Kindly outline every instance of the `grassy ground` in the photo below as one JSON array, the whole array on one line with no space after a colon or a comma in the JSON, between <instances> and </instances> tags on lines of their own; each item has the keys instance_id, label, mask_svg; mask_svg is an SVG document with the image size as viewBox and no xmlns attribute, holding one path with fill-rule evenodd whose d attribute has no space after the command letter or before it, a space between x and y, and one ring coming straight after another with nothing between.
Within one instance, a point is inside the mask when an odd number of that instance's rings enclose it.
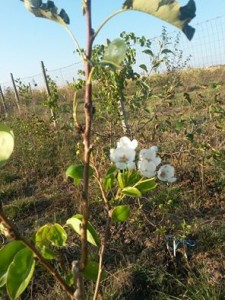
<instances>
[{"instance_id":1,"label":"grassy ground","mask_svg":"<svg viewBox=\"0 0 225 300\"><path fill-rule=\"evenodd\" d=\"M203 70L190 70L181 74L178 84L173 87L170 76L156 76L151 79L152 97L145 103L149 111L148 113L141 108L134 114L130 113L132 136L138 140L141 148L157 144L164 163L171 163L176 168L177 183L170 185L162 184L144 198L139 200L130 198L124 200L132 206L132 215L128 222L113 225L111 229L111 240L106 252L105 265L108 276L102 283L100 299L108 300L137 299L179 299L208 300L225 299L225 186L225 76L223 68ZM71 114L66 112L71 106L73 93L66 87L60 93L62 102L60 126L55 130L48 120L48 113L43 113L43 107L31 104L32 113L24 113L22 117L9 117L6 121L14 131L16 142L16 147L13 155L9 162L0 172L0 199L3 203L5 212L17 225L24 234L32 239L34 231L43 224L57 222L64 224L66 219L79 211L80 190L65 179L65 170L70 164L81 160L81 155L76 152L82 143L79 135L73 128ZM109 120L98 122L98 110L95 117L94 133L95 145L94 152L101 173L110 163L108 157L110 147L115 145L118 138L123 135L120 125L113 129ZM39 265L35 276L26 292L22 295L21 299L67 299L63 292L49 275L48 276ZM97 186L91 182L90 219L100 233L104 228L104 214ZM79 257L79 242L71 231L68 247L59 253L64 266L69 268L70 261ZM193 246L179 248L175 258L172 252L172 245L167 243L168 236L178 239L190 239ZM94 284L87 284L87 298L91 300ZM58 271L63 273L62 265L58 261L55 265ZM97 258L97 251L91 248L91 255ZM1 235L0 246L6 241ZM7 299L3 291L2 299Z\"/></svg>"}]
</instances>

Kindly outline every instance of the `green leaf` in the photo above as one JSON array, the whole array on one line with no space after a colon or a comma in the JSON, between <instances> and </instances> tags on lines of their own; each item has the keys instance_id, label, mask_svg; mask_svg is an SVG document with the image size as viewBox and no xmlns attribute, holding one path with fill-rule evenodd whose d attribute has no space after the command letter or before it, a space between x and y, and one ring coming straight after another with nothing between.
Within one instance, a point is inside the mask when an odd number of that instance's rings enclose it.
<instances>
[{"instance_id":1,"label":"green leaf","mask_svg":"<svg viewBox=\"0 0 225 300\"><path fill-rule=\"evenodd\" d=\"M48 238L49 240L54 246L59 247L65 246L67 238L67 234L64 229L60 224L58 224L56 223L52 225L48 233Z\"/></svg>"},{"instance_id":2,"label":"green leaf","mask_svg":"<svg viewBox=\"0 0 225 300\"><path fill-rule=\"evenodd\" d=\"M148 70L145 64L142 64L138 66L146 72L148 72Z\"/></svg>"},{"instance_id":3,"label":"green leaf","mask_svg":"<svg viewBox=\"0 0 225 300\"><path fill-rule=\"evenodd\" d=\"M52 246L53 245L57 247L61 247L65 245L67 238L67 234L61 225L60 225L56 223L54 224L47 224L42 226L37 232L35 238L35 242L37 247L40 248L42 255L47 259L54 259L55 255L51 248Z\"/></svg>"},{"instance_id":4,"label":"green leaf","mask_svg":"<svg viewBox=\"0 0 225 300\"><path fill-rule=\"evenodd\" d=\"M39 228L37 232L36 231L35 242L37 247L41 249L40 250L42 254L45 259L53 259L55 258L55 254L54 253L51 249L51 243L49 239L49 232L51 228L51 224L46 224Z\"/></svg>"},{"instance_id":5,"label":"green leaf","mask_svg":"<svg viewBox=\"0 0 225 300\"><path fill-rule=\"evenodd\" d=\"M141 0L126 0L123 5L123 9L128 9L135 10L147 13L159 18L177 27L182 30L189 40L191 40L196 30L187 24L195 17L196 9L195 0L189 0L187 4L181 7L178 1L164 0L153 0L149 1Z\"/></svg>"},{"instance_id":6,"label":"green leaf","mask_svg":"<svg viewBox=\"0 0 225 300\"><path fill-rule=\"evenodd\" d=\"M103 185L106 191L107 191L111 190L114 184L115 180L115 175L112 173L108 175L104 178Z\"/></svg>"},{"instance_id":7,"label":"green leaf","mask_svg":"<svg viewBox=\"0 0 225 300\"><path fill-rule=\"evenodd\" d=\"M161 60L153 61L152 64L152 68L158 68L156 67L160 66L161 63L164 62L164 59L159 59Z\"/></svg>"},{"instance_id":8,"label":"green leaf","mask_svg":"<svg viewBox=\"0 0 225 300\"><path fill-rule=\"evenodd\" d=\"M84 169L84 165L77 165L73 164L68 167L66 171L66 176L69 177L73 178L74 182L75 185L79 184L81 179L83 179ZM94 172L92 168L89 165L89 176L92 176Z\"/></svg>"},{"instance_id":9,"label":"green leaf","mask_svg":"<svg viewBox=\"0 0 225 300\"><path fill-rule=\"evenodd\" d=\"M118 222L123 222L127 220L129 218L130 214L130 207L127 205L121 205L116 207L115 207L112 212L112 220Z\"/></svg>"},{"instance_id":10,"label":"green leaf","mask_svg":"<svg viewBox=\"0 0 225 300\"><path fill-rule=\"evenodd\" d=\"M122 189L126 186L125 177L125 173L123 172L118 172L117 180L118 182L119 187Z\"/></svg>"},{"instance_id":11,"label":"green leaf","mask_svg":"<svg viewBox=\"0 0 225 300\"><path fill-rule=\"evenodd\" d=\"M161 53L162 54L174 54L174 52L169 49L163 49Z\"/></svg>"},{"instance_id":12,"label":"green leaf","mask_svg":"<svg viewBox=\"0 0 225 300\"><path fill-rule=\"evenodd\" d=\"M56 22L64 26L66 25L64 24L69 24L70 22L69 18L65 10L63 8L58 14L58 9L55 5L53 1L47 1L47 3L42 3L42 1L40 0L20 0L23 1L26 8L26 9L32 13L37 17L45 18Z\"/></svg>"},{"instance_id":13,"label":"green leaf","mask_svg":"<svg viewBox=\"0 0 225 300\"><path fill-rule=\"evenodd\" d=\"M141 192L136 188L134 187L125 187L122 191L122 193L128 196L138 197L138 198L142 196Z\"/></svg>"},{"instance_id":14,"label":"green leaf","mask_svg":"<svg viewBox=\"0 0 225 300\"><path fill-rule=\"evenodd\" d=\"M11 155L13 151L14 147L14 136L12 130L5 125L1 123L0 124L0 167L2 167L4 165Z\"/></svg>"},{"instance_id":15,"label":"green leaf","mask_svg":"<svg viewBox=\"0 0 225 300\"><path fill-rule=\"evenodd\" d=\"M70 286L73 286L74 284L74 276L73 272L69 272L65 277L65 279L66 283Z\"/></svg>"},{"instance_id":16,"label":"green leaf","mask_svg":"<svg viewBox=\"0 0 225 300\"><path fill-rule=\"evenodd\" d=\"M83 272L85 278L89 280L96 281L98 276L99 265L100 264L94 261L89 261ZM103 270L101 274L101 280L105 279L106 277L106 272Z\"/></svg>"},{"instance_id":17,"label":"green leaf","mask_svg":"<svg viewBox=\"0 0 225 300\"><path fill-rule=\"evenodd\" d=\"M114 173L116 170L117 172L117 167L114 165L112 165L107 171L106 175L108 175Z\"/></svg>"},{"instance_id":18,"label":"green leaf","mask_svg":"<svg viewBox=\"0 0 225 300\"><path fill-rule=\"evenodd\" d=\"M11 299L15 299L19 297L21 295L28 285L33 275L34 270L35 266L35 261L33 257L33 254L31 250L27 248L20 250L15 256L13 261L10 265L9 270L8 268L7 280L6 285L8 294L10 298Z\"/></svg>"},{"instance_id":19,"label":"green leaf","mask_svg":"<svg viewBox=\"0 0 225 300\"><path fill-rule=\"evenodd\" d=\"M0 250L0 287L1 287L6 284L7 275L8 269L13 260L15 256L21 249L25 248L24 244L20 241L19 241L16 240L9 243Z\"/></svg>"},{"instance_id":20,"label":"green leaf","mask_svg":"<svg viewBox=\"0 0 225 300\"><path fill-rule=\"evenodd\" d=\"M52 249L49 247L51 247L50 243L46 243L46 246L44 243L41 247L40 250L43 257L48 260L52 260L55 259L56 256Z\"/></svg>"},{"instance_id":21,"label":"green leaf","mask_svg":"<svg viewBox=\"0 0 225 300\"><path fill-rule=\"evenodd\" d=\"M154 54L152 50L148 49L144 50L142 52L153 57L154 57Z\"/></svg>"},{"instance_id":22,"label":"green leaf","mask_svg":"<svg viewBox=\"0 0 225 300\"><path fill-rule=\"evenodd\" d=\"M136 188L142 193L151 191L151 190L156 188L157 184L155 181L155 178L149 178L151 179L147 179L142 181L135 185L135 189Z\"/></svg>"},{"instance_id":23,"label":"green leaf","mask_svg":"<svg viewBox=\"0 0 225 300\"><path fill-rule=\"evenodd\" d=\"M129 175L127 179L127 183L126 186L134 186L141 178L141 177L140 173L135 170L133 170Z\"/></svg>"},{"instance_id":24,"label":"green leaf","mask_svg":"<svg viewBox=\"0 0 225 300\"><path fill-rule=\"evenodd\" d=\"M117 67L120 67L120 65L125 58L127 49L126 47L126 43L121 39L116 39L109 43L109 44L106 48L104 54L102 62L104 63L111 64Z\"/></svg>"},{"instance_id":25,"label":"green leaf","mask_svg":"<svg viewBox=\"0 0 225 300\"><path fill-rule=\"evenodd\" d=\"M96 231L90 222L88 222L87 229L87 241L93 245L98 247L100 244L100 239ZM80 230L82 222L82 215L78 214L74 215L74 216L67 220L66 224L71 226L75 232L77 232L80 236Z\"/></svg>"}]
</instances>

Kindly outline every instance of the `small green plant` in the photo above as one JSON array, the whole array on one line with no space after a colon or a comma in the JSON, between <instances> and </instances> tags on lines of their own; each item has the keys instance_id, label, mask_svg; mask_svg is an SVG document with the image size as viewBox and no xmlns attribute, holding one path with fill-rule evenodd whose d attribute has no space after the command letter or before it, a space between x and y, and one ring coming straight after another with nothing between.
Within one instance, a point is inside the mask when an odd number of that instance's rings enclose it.
<instances>
[{"instance_id":1,"label":"small green plant","mask_svg":"<svg viewBox=\"0 0 225 300\"><path fill-rule=\"evenodd\" d=\"M22 82L20 78L19 78L15 80L17 88L18 88L20 98L23 104L25 104L26 109L31 103L32 99L32 95L31 86L29 84L27 85Z\"/></svg>"},{"instance_id":2,"label":"small green plant","mask_svg":"<svg viewBox=\"0 0 225 300\"><path fill-rule=\"evenodd\" d=\"M55 123L58 117L58 113L59 109L58 105L59 95L57 86L54 80L53 81L49 75L47 75L47 81L49 92L48 96L47 97L43 102L43 105L48 107L50 109L51 113L51 122L53 122Z\"/></svg>"}]
</instances>

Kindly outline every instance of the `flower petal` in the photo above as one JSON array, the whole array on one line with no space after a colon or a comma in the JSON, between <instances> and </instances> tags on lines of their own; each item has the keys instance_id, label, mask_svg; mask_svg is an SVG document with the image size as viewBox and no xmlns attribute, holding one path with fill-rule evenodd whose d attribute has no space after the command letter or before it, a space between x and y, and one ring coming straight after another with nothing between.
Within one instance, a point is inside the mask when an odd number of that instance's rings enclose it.
<instances>
[{"instance_id":1,"label":"flower petal","mask_svg":"<svg viewBox=\"0 0 225 300\"><path fill-rule=\"evenodd\" d=\"M158 178L162 181L164 181L171 182L171 183L176 181L176 177L174 177L175 170L174 167L168 164L161 166L157 173Z\"/></svg>"}]
</instances>

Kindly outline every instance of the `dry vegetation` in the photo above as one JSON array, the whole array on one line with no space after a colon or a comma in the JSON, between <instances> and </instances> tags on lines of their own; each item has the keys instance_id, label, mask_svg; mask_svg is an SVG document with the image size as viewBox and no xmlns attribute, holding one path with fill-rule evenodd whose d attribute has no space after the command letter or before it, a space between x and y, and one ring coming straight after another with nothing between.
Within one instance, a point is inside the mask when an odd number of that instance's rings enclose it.
<instances>
[{"instance_id":1,"label":"dry vegetation","mask_svg":"<svg viewBox=\"0 0 225 300\"><path fill-rule=\"evenodd\" d=\"M158 144L163 161L173 164L176 169L177 183L170 185L161 184L143 199L128 198L124 201L132 206L132 215L128 222L113 225L111 232L111 239L106 253L105 266L108 276L102 283L100 299L108 300L169 299L212 300L225 299L225 138L225 69L220 67L211 69L187 70L180 75L180 84L169 91L168 82L172 75L157 75L150 79L153 95L148 101L148 113L140 109L134 115L130 110L130 117L133 137L139 141L141 148ZM37 91L33 93L33 97L26 112L21 116L16 116L14 111L6 121L14 131L16 142L16 147L13 155L9 162L0 172L0 199L3 203L6 214L13 220L24 234L32 239L35 229L48 222L57 222L64 224L65 220L79 210L80 189L65 180L65 169L73 162L80 162L81 156L75 152L80 147L76 144L81 141L79 134L74 130L71 109L72 105L73 91L67 87L59 91L61 111L57 130L49 122L47 109L40 105L41 96ZM98 121L98 110L95 119L94 131L96 163L100 172L104 172L106 166L110 164L108 157L109 149L123 133L119 125L115 128L110 128L110 124ZM66 296L53 280L39 266L29 287L20 299L67 299ZM55 263L56 269L63 274L64 268L69 267L70 261L79 256L79 241L71 231L68 247L59 252L59 261ZM91 221L101 233L104 229L104 213L97 186L91 182ZM190 239L195 245L178 248L176 258L166 246L168 235L178 238ZM88 300L93 291L94 285L87 284ZM90 248L91 255L97 258L97 250ZM6 240L1 235L0 247ZM6 299L2 290L2 299Z\"/></svg>"}]
</instances>

